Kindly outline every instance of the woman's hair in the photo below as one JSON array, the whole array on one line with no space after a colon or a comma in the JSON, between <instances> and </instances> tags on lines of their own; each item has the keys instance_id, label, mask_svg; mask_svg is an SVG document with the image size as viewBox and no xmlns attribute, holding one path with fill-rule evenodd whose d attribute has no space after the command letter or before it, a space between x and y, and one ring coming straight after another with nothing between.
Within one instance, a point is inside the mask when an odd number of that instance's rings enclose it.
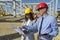
<instances>
[{"instance_id":1,"label":"woman's hair","mask_svg":"<svg viewBox=\"0 0 60 40\"><path fill-rule=\"evenodd\" d=\"M33 15L33 13L29 13L28 15L30 16L30 20L34 20ZM26 16L28 14L25 14L25 20L26 22L28 19Z\"/></svg>"}]
</instances>

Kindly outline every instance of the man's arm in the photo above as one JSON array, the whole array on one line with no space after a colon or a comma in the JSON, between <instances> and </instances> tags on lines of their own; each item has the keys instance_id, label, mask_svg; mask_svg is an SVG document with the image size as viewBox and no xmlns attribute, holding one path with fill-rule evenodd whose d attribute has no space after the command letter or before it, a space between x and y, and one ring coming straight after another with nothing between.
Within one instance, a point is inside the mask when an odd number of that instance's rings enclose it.
<instances>
[{"instance_id":1,"label":"man's arm","mask_svg":"<svg viewBox=\"0 0 60 40\"><path fill-rule=\"evenodd\" d=\"M33 26L29 26L25 25L24 28L29 31L33 31L33 32L38 30L38 21L36 21L36 22Z\"/></svg>"},{"instance_id":2,"label":"man's arm","mask_svg":"<svg viewBox=\"0 0 60 40\"><path fill-rule=\"evenodd\" d=\"M48 33L52 36L57 36L58 34L58 26L56 18L53 17L51 21L51 27L53 31L50 33Z\"/></svg>"}]
</instances>

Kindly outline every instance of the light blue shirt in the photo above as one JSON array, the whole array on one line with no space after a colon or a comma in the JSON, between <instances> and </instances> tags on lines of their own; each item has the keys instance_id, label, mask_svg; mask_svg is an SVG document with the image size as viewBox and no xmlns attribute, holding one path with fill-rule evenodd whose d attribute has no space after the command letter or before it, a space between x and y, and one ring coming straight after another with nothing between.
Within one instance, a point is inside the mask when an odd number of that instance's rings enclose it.
<instances>
[{"instance_id":1,"label":"light blue shirt","mask_svg":"<svg viewBox=\"0 0 60 40\"><path fill-rule=\"evenodd\" d=\"M57 36L58 32L58 26L56 18L48 14L44 15L46 16L42 16L44 17L42 26L41 33L42 34L46 34L47 33L52 36L55 37L53 36ZM37 22L31 27L29 27L25 25L25 29L29 30L30 31L38 31L39 33L39 28L41 23L42 17L38 18Z\"/></svg>"}]
</instances>

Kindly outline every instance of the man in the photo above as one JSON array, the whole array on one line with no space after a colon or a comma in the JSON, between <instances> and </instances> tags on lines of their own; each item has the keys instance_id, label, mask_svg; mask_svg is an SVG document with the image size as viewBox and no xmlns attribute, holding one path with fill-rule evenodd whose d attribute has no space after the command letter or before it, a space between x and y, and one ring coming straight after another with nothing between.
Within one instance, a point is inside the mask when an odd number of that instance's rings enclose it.
<instances>
[{"instance_id":1,"label":"man","mask_svg":"<svg viewBox=\"0 0 60 40\"><path fill-rule=\"evenodd\" d=\"M38 4L36 9L41 16L42 17L39 17L36 23L31 27L29 27L25 25L24 27L26 30L34 32L34 31L38 31L39 36L39 40L52 40L53 37L57 36L58 32L58 27L56 18L52 16L47 13L48 7L49 6L45 3L43 2Z\"/></svg>"}]
</instances>

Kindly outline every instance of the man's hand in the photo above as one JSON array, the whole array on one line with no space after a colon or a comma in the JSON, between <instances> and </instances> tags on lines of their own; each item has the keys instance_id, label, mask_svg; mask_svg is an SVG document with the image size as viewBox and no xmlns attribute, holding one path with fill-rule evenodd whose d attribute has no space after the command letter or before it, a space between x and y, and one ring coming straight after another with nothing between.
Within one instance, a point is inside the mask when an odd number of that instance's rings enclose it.
<instances>
[{"instance_id":1,"label":"man's hand","mask_svg":"<svg viewBox=\"0 0 60 40\"><path fill-rule=\"evenodd\" d=\"M26 30L25 30L22 31L26 34L30 32Z\"/></svg>"}]
</instances>

